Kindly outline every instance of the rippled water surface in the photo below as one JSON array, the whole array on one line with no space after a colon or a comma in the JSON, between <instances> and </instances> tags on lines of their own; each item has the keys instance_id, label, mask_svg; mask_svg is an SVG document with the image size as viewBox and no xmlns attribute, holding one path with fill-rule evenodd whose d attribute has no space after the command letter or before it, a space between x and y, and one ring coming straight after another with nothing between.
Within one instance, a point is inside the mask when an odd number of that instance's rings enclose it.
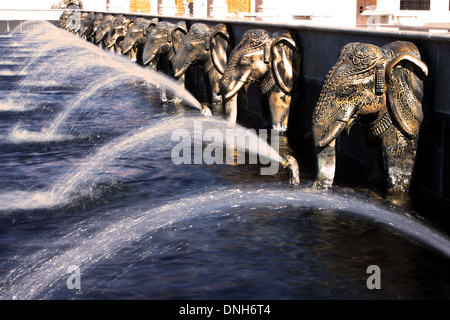
<instances>
[{"instance_id":1,"label":"rippled water surface","mask_svg":"<svg viewBox=\"0 0 450 320\"><path fill-rule=\"evenodd\" d=\"M226 128L226 123L218 118L209 119L200 114L198 102L166 77L141 68L131 61L100 49L46 23L26 24L25 33L0 34L0 298L5 299L385 299L446 299L450 297L450 247L448 238L411 213L388 205L361 192L337 187L332 191L322 192L311 190L309 181L303 179L300 189L288 186L288 174L280 168L275 176L260 175L262 164L174 164L170 156L177 142L170 138L175 129L192 131L197 121L203 121L203 128ZM381 271L381 290L369 290L366 284L369 265L378 265ZM81 289L68 289L67 284L71 265L80 269ZM183 98L182 104L161 103L161 89L166 87L169 95ZM282 139L280 153L291 150Z\"/></svg>"}]
</instances>

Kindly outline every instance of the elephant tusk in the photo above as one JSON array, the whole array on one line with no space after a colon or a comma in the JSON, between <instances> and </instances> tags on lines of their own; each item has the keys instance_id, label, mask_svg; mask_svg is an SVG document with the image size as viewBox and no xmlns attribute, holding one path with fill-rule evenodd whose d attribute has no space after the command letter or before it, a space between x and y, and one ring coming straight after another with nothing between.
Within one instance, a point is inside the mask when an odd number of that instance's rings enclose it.
<instances>
[{"instance_id":1,"label":"elephant tusk","mask_svg":"<svg viewBox=\"0 0 450 320\"><path fill-rule=\"evenodd\" d=\"M239 80L232 90L228 92L225 96L225 99L229 99L235 95L242 87L242 86L246 83L240 80Z\"/></svg>"},{"instance_id":2,"label":"elephant tusk","mask_svg":"<svg viewBox=\"0 0 450 320\"><path fill-rule=\"evenodd\" d=\"M126 48L128 49L122 50L123 54L128 54L131 50L133 47L132 45L128 47Z\"/></svg>"},{"instance_id":3,"label":"elephant tusk","mask_svg":"<svg viewBox=\"0 0 450 320\"><path fill-rule=\"evenodd\" d=\"M151 54L148 58L143 61L143 64L146 65L147 65L155 59L156 55L157 54Z\"/></svg>"},{"instance_id":4,"label":"elephant tusk","mask_svg":"<svg viewBox=\"0 0 450 320\"><path fill-rule=\"evenodd\" d=\"M225 95L225 99L228 99L234 96L242 87L247 81L248 78L251 72L251 70L247 70L236 83L234 87ZM233 82L229 83L232 84Z\"/></svg>"},{"instance_id":5,"label":"elephant tusk","mask_svg":"<svg viewBox=\"0 0 450 320\"><path fill-rule=\"evenodd\" d=\"M183 75L187 70L190 66L190 64L185 64L182 68L178 70L176 68L175 71L175 75L173 75L177 78Z\"/></svg>"},{"instance_id":6,"label":"elephant tusk","mask_svg":"<svg viewBox=\"0 0 450 320\"><path fill-rule=\"evenodd\" d=\"M98 27L97 28L93 28L93 30L89 36L89 37L93 37L94 35L97 31Z\"/></svg>"},{"instance_id":7,"label":"elephant tusk","mask_svg":"<svg viewBox=\"0 0 450 320\"><path fill-rule=\"evenodd\" d=\"M116 40L114 39L111 43L106 46L106 48L110 48L115 44Z\"/></svg>"},{"instance_id":8,"label":"elephant tusk","mask_svg":"<svg viewBox=\"0 0 450 320\"><path fill-rule=\"evenodd\" d=\"M337 120L334 125L332 129L328 135L324 138L319 141L317 145L322 148L329 144L336 139L345 127L347 124L347 122L345 122Z\"/></svg>"}]
</instances>

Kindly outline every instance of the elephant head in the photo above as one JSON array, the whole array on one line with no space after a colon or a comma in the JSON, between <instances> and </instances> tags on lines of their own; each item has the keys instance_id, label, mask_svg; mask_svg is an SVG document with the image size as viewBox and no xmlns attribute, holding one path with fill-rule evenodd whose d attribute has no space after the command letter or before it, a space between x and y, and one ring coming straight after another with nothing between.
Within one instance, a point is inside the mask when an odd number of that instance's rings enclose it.
<instances>
[{"instance_id":1,"label":"elephant head","mask_svg":"<svg viewBox=\"0 0 450 320\"><path fill-rule=\"evenodd\" d=\"M116 19L113 15L106 15L103 19L99 26L95 35L95 44L96 44L103 47L105 45L105 41L109 35L110 31L111 31Z\"/></svg>"},{"instance_id":2,"label":"elephant head","mask_svg":"<svg viewBox=\"0 0 450 320\"><path fill-rule=\"evenodd\" d=\"M82 14L79 10L72 10L72 12L68 18L67 21L67 30L73 33L76 33L79 29L81 26L81 24ZM83 13L83 14L87 14L85 13Z\"/></svg>"},{"instance_id":3,"label":"elephant head","mask_svg":"<svg viewBox=\"0 0 450 320\"><path fill-rule=\"evenodd\" d=\"M212 95L212 102L217 103L222 101L221 97L217 95L219 91L220 80L225 70L227 61L227 52L229 39L229 35L224 24L219 24L211 27L205 24L200 23L196 23L191 26L189 31L182 40L180 47L173 60L174 76L177 78L182 76L190 66L196 63L202 66L203 71L208 78L210 90Z\"/></svg>"},{"instance_id":4,"label":"elephant head","mask_svg":"<svg viewBox=\"0 0 450 320\"><path fill-rule=\"evenodd\" d=\"M122 45L122 54L128 54L132 50L138 50L142 51L143 47L147 41L147 37L149 33L151 33L154 27L155 23L159 20L156 18L150 20L143 18L137 18L129 24L127 32Z\"/></svg>"},{"instance_id":5,"label":"elephant head","mask_svg":"<svg viewBox=\"0 0 450 320\"><path fill-rule=\"evenodd\" d=\"M269 101L269 106L272 117L272 125L274 129L282 132L287 130L287 126L291 97L291 91L299 73L301 52L294 41L288 33L278 32L271 34L261 29L253 29L247 31L240 42L231 53L222 80L222 95L225 102L225 112L229 121L236 122L237 112L236 95L241 88L247 89L250 84L254 82L259 84L261 94L266 95Z\"/></svg>"},{"instance_id":6,"label":"elephant head","mask_svg":"<svg viewBox=\"0 0 450 320\"><path fill-rule=\"evenodd\" d=\"M61 15L58 22L58 26L63 29L65 29L67 26L67 21L71 13L68 11L64 11Z\"/></svg>"},{"instance_id":7,"label":"elephant head","mask_svg":"<svg viewBox=\"0 0 450 320\"><path fill-rule=\"evenodd\" d=\"M413 43L402 41L395 41L382 47L361 43L350 43L344 46L336 63L326 76L317 104L314 110L312 128L317 158L317 172L315 186L328 188L333 184L335 169L335 141L342 131L348 131L355 121L362 122L368 138L377 139L381 142L385 167L388 174L388 191L406 192L409 188L417 147L417 139L423 117L422 107L423 87L423 80L428 71L427 66L421 61L419 51Z\"/></svg>"},{"instance_id":8,"label":"elephant head","mask_svg":"<svg viewBox=\"0 0 450 320\"><path fill-rule=\"evenodd\" d=\"M103 14L101 13L97 13L99 14L95 14L95 15L86 31L86 39L91 42L95 43L95 35L97 31L99 26L101 23L103 19Z\"/></svg>"},{"instance_id":9,"label":"elephant head","mask_svg":"<svg viewBox=\"0 0 450 320\"><path fill-rule=\"evenodd\" d=\"M113 48L113 46L116 46L117 48L121 48L124 39L127 33L128 27L128 26L131 22L131 20L122 15L119 15L114 22L110 31L107 38L106 37L105 44L106 48Z\"/></svg>"},{"instance_id":10,"label":"elephant head","mask_svg":"<svg viewBox=\"0 0 450 320\"><path fill-rule=\"evenodd\" d=\"M169 60L171 62L180 45L183 38L187 33L186 22L181 21L176 24L164 21L156 24L152 32L148 36L148 38L143 50L143 65L150 65L154 68L156 68L157 62L160 56L167 55Z\"/></svg>"},{"instance_id":11,"label":"elephant head","mask_svg":"<svg viewBox=\"0 0 450 320\"><path fill-rule=\"evenodd\" d=\"M81 26L78 33L80 37L85 38L86 38L86 33L91 23L95 16L95 14L89 13L85 14L83 14L81 18Z\"/></svg>"}]
</instances>

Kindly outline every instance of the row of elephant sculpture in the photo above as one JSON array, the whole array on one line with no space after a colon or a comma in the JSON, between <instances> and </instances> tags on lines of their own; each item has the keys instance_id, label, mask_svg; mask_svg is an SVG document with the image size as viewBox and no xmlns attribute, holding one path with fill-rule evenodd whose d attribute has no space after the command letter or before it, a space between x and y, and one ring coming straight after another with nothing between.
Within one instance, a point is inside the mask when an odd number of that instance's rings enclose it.
<instances>
[{"instance_id":1,"label":"row of elephant sculpture","mask_svg":"<svg viewBox=\"0 0 450 320\"><path fill-rule=\"evenodd\" d=\"M273 129L283 132L287 130L289 110L294 86L300 75L301 50L288 32L270 33L262 29L253 29L246 31L240 42L230 51L230 39L226 26L222 23L212 26L195 22L188 31L185 22L173 23L139 17L131 20L122 15L109 15L77 12L79 19L77 24L71 12L63 12L58 25L96 44L126 55L144 65L157 69L161 57L166 56L170 68L168 72L183 85L185 72L194 64L200 65L207 79L211 103L221 105L228 120L235 123L237 119L237 94L242 88L247 89L251 83L258 83L260 93L266 96L271 116ZM366 136L370 142L377 142L381 147L387 179L388 191L393 192L405 192L409 190L417 149L419 131L423 117L422 105L423 91L423 81L428 72L427 66L421 59L419 51L413 43L404 41L394 41L382 47L360 42L349 43L343 47L337 61L326 76L312 118L312 133L314 140L317 170L315 186L327 188L332 186L335 174L336 161L335 146L336 138L343 132L348 132L355 122L361 122Z\"/></svg>"},{"instance_id":2,"label":"row of elephant sculpture","mask_svg":"<svg viewBox=\"0 0 450 320\"><path fill-rule=\"evenodd\" d=\"M261 28L248 31L242 40L230 54L230 39L226 26L222 23L212 26L201 23L194 23L188 31L185 21L174 24L166 21L158 21L158 18L149 19L140 17L131 20L122 15L83 13L66 11L60 17L59 26L68 30L99 46L127 55L141 64L156 69L161 68L161 59L168 59L165 72L177 79L184 86L184 75L193 64L200 65L207 79L209 100L213 104L224 104L228 119L235 123L237 119L237 104L236 97L239 90L253 82L260 82L260 92L268 96L274 129L285 132L287 127L291 94L295 79L298 78L301 54L299 49L288 33L278 33L270 34Z\"/></svg>"}]
</instances>

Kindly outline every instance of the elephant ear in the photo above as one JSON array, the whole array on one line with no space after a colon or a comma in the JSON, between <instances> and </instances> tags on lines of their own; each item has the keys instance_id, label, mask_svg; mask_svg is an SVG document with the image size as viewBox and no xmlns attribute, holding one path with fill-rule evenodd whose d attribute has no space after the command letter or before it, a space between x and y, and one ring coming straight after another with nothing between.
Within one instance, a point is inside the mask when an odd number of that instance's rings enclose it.
<instances>
[{"instance_id":1,"label":"elephant ear","mask_svg":"<svg viewBox=\"0 0 450 320\"><path fill-rule=\"evenodd\" d=\"M220 74L224 74L227 63L227 53L229 41L229 35L227 31L226 25L222 23L212 27L212 32L209 39L206 43L210 42L210 46L211 58L214 65Z\"/></svg>"},{"instance_id":2,"label":"elephant ear","mask_svg":"<svg viewBox=\"0 0 450 320\"><path fill-rule=\"evenodd\" d=\"M185 21L179 21L172 30L171 33L171 39L173 43L174 52L177 52L182 41L182 40L187 33L188 32L187 28L186 23Z\"/></svg>"},{"instance_id":3,"label":"elephant ear","mask_svg":"<svg viewBox=\"0 0 450 320\"><path fill-rule=\"evenodd\" d=\"M406 42L398 41L390 48L394 54L394 58L386 63L386 78L388 82L387 94L391 112L401 131L407 138L412 139L418 135L423 117L422 105L423 91L423 79L428 75L428 69L425 63L420 60L420 56L417 49L414 44Z\"/></svg>"},{"instance_id":4,"label":"elephant ear","mask_svg":"<svg viewBox=\"0 0 450 320\"><path fill-rule=\"evenodd\" d=\"M125 30L129 30L128 29L131 25L133 22L131 19L127 18L126 17L125 24Z\"/></svg>"},{"instance_id":5,"label":"elephant ear","mask_svg":"<svg viewBox=\"0 0 450 320\"><path fill-rule=\"evenodd\" d=\"M292 38L286 33L280 33L282 34L275 33L276 38L272 43L270 48L271 64L272 71L276 82L282 91L287 94L290 94L295 81L298 76L300 67L301 52Z\"/></svg>"},{"instance_id":6,"label":"elephant ear","mask_svg":"<svg viewBox=\"0 0 450 320\"><path fill-rule=\"evenodd\" d=\"M158 18L155 18L151 19L149 24L148 25L144 30L144 36L150 35L154 29L155 29L157 24L159 20Z\"/></svg>"}]
</instances>

